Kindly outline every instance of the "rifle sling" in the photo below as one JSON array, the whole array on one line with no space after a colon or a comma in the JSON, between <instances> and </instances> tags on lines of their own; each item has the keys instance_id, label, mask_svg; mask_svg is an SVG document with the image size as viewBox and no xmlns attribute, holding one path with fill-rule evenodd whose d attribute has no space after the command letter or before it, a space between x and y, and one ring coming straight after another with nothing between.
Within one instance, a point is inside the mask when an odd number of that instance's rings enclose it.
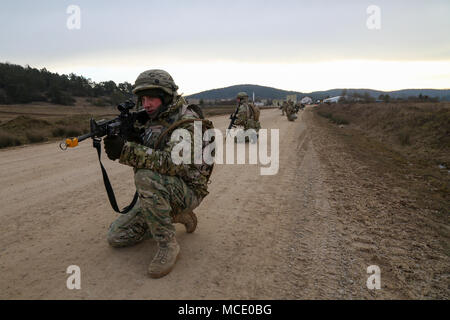
<instances>
[{"instance_id":1,"label":"rifle sling","mask_svg":"<svg viewBox=\"0 0 450 320\"><path fill-rule=\"evenodd\" d=\"M101 168L103 179L104 184L107 192L108 198L112 208L117 212L121 214L125 214L129 212L135 205L137 201L138 197L137 190L135 193L131 203L120 211L119 207L118 207L114 192L105 168L104 167L101 161L101 140L94 137L93 142L93 146L97 151L99 162ZM171 131L180 125L184 123L192 122L197 121L201 121L207 125L211 126L211 122L209 120L201 119L185 119L177 122L173 124L164 132L160 136L158 140L155 145L156 149L158 147L164 137Z\"/></svg>"},{"instance_id":2,"label":"rifle sling","mask_svg":"<svg viewBox=\"0 0 450 320\"><path fill-rule=\"evenodd\" d=\"M93 142L93 146L97 151L99 161L102 173L104 185L107 192L108 198L112 208L118 213L125 214L129 212L135 205L138 199L138 195L137 190L135 193L131 203L120 211L119 207L118 207L114 192L106 171L101 161L101 140L94 137Z\"/></svg>"}]
</instances>

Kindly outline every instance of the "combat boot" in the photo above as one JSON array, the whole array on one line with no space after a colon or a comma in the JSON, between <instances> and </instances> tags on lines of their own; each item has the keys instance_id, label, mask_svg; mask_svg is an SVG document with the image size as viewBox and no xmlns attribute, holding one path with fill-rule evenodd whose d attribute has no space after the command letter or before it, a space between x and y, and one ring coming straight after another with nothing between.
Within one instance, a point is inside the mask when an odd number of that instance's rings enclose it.
<instances>
[{"instance_id":1,"label":"combat boot","mask_svg":"<svg viewBox=\"0 0 450 320\"><path fill-rule=\"evenodd\" d=\"M174 266L178 257L180 250L180 248L174 236L170 241L164 242L158 242L158 251L149 266L148 269L149 276L153 278L160 278L170 273Z\"/></svg>"},{"instance_id":2,"label":"combat boot","mask_svg":"<svg viewBox=\"0 0 450 320\"><path fill-rule=\"evenodd\" d=\"M197 222L197 218L194 212L190 210L190 212L178 214L173 217L173 223L179 223L184 224L187 233L191 233L195 231L196 230Z\"/></svg>"}]
</instances>

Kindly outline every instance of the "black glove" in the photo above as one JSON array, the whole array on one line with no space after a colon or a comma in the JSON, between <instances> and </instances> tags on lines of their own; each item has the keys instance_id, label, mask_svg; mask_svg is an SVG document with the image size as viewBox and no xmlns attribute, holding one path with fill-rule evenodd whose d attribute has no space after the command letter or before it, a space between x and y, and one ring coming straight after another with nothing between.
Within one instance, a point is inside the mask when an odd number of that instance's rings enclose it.
<instances>
[{"instance_id":1,"label":"black glove","mask_svg":"<svg viewBox=\"0 0 450 320\"><path fill-rule=\"evenodd\" d=\"M137 144L143 144L142 138L142 134L146 131L144 129L140 130L135 129L128 133L127 137L127 141L139 143Z\"/></svg>"},{"instance_id":2,"label":"black glove","mask_svg":"<svg viewBox=\"0 0 450 320\"><path fill-rule=\"evenodd\" d=\"M119 159L125 142L120 136L107 136L104 140L105 151L109 159L114 161L115 160Z\"/></svg>"}]
</instances>

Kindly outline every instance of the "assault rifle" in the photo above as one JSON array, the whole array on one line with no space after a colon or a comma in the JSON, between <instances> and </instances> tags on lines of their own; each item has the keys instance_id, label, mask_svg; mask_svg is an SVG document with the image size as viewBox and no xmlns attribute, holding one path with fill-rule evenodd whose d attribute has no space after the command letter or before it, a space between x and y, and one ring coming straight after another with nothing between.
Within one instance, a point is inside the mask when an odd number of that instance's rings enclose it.
<instances>
[{"instance_id":1,"label":"assault rifle","mask_svg":"<svg viewBox=\"0 0 450 320\"><path fill-rule=\"evenodd\" d=\"M77 147L79 143L87 139L91 138L95 141L99 140L100 142L102 137L107 136L119 135L125 140L135 139L137 134L134 131L133 126L136 121L144 123L148 120L148 116L145 110L138 112L130 112L131 109L135 107L135 103L130 99L123 103L118 105L118 109L120 112L119 116L111 120L101 120L97 121L91 118L90 123L90 132L81 136L67 139L60 143L60 147L63 151L64 149Z\"/></svg>"},{"instance_id":2,"label":"assault rifle","mask_svg":"<svg viewBox=\"0 0 450 320\"><path fill-rule=\"evenodd\" d=\"M101 120L97 121L91 118L90 123L90 132L81 136L67 139L59 144L62 150L77 147L79 143L87 139L92 138L93 142L93 146L97 151L104 183L108 196L111 205L114 210L119 213L124 214L130 211L134 206L138 198L138 194L136 192L132 201L129 205L122 210L119 210L112 187L105 169L101 161L101 141L103 137L117 135L121 137L126 141L138 141L140 133L135 131L134 124L137 121L142 124L148 121L148 113L144 110L137 112L130 112L131 109L135 107L135 103L131 99L117 106L120 112L119 116L111 120Z\"/></svg>"},{"instance_id":3,"label":"assault rifle","mask_svg":"<svg viewBox=\"0 0 450 320\"><path fill-rule=\"evenodd\" d=\"M230 115L230 119L231 119L230 123L228 127L228 131L229 130L234 127L235 127L234 122L236 121L238 112L239 111L240 103L239 101L237 105L237 106L233 114Z\"/></svg>"}]
</instances>

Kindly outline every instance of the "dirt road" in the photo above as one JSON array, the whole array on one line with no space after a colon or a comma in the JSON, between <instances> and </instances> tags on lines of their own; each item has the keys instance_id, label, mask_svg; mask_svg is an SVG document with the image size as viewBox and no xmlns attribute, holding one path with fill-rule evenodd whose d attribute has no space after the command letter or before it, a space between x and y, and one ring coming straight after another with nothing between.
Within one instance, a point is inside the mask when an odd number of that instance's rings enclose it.
<instances>
[{"instance_id":1,"label":"dirt road","mask_svg":"<svg viewBox=\"0 0 450 320\"><path fill-rule=\"evenodd\" d=\"M425 228L435 222L417 220L410 225L405 217L379 214L375 220L371 208L390 205L376 197L381 191L359 181L359 174L348 160L331 133L321 127L311 110L304 111L295 122L288 122L278 109L262 111L263 128L280 128L280 161L278 175L260 176L259 165L216 165L209 190L210 194L196 211L200 223L195 233L187 235L181 226L177 226L177 235L181 248L181 255L173 272L161 279L153 280L146 275L147 267L156 250L156 242L149 240L131 248L113 249L106 243L106 233L109 225L116 217L108 202L95 152L90 143L85 143L76 150L60 151L55 143L30 146L0 151L0 298L5 299L226 299L234 299L405 298L448 297L449 259L435 244L440 241L439 233ZM104 160L122 207L131 198L134 190L131 168ZM70 264L81 267L81 290L67 290L66 285L66 269ZM367 267L374 264L381 267L382 290L367 290ZM229 121L226 116L212 118L216 127L224 129ZM421 228L430 231L425 234L415 228L421 223ZM341 190L350 190L344 196Z\"/></svg>"}]
</instances>

